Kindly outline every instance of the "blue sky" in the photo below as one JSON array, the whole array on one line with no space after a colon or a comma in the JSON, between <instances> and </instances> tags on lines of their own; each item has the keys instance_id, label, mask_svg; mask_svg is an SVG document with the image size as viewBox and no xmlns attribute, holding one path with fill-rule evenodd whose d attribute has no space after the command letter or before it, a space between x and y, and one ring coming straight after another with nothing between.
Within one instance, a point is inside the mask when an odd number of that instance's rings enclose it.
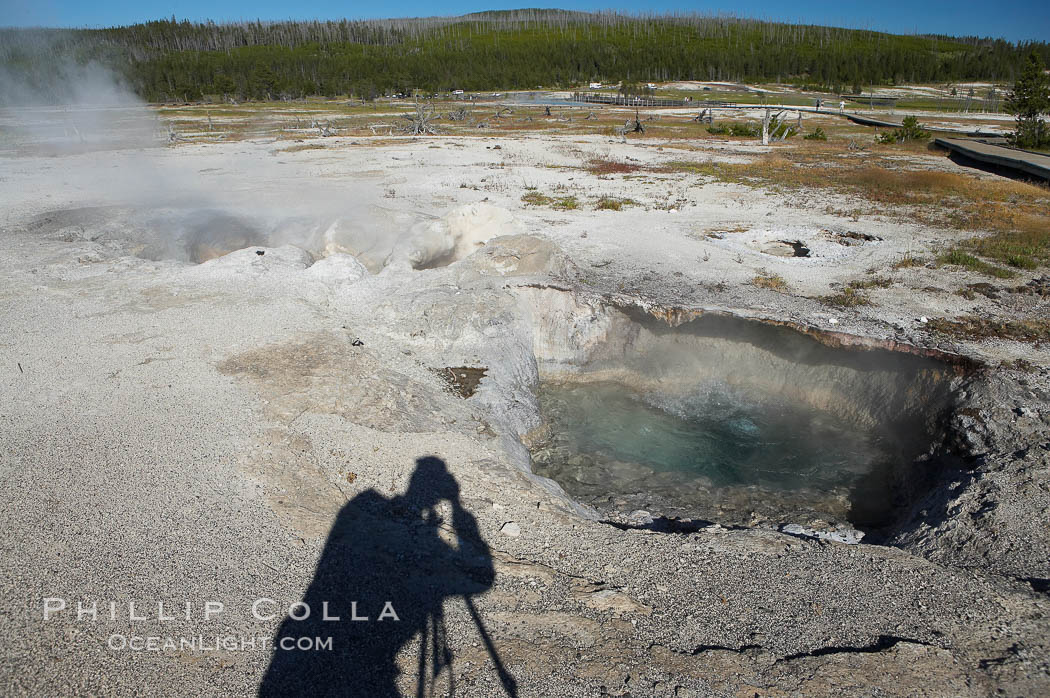
<instances>
[{"instance_id":1,"label":"blue sky","mask_svg":"<svg viewBox=\"0 0 1050 698\"><path fill-rule=\"evenodd\" d=\"M817 0L799 0L793 3L769 0L745 0L733 3L722 0L701 3L672 0L643 7L622 2L579 3L567 2L552 6L582 10L611 9L729 13L741 16L863 28L905 33L937 33L1002 37L1011 40L1050 40L1050 4L1045 0L1021 0L990 3L973 0L880 0L866 2ZM179 19L226 21L248 19L317 19L460 14L479 10L520 8L523 3L477 0L459 0L437 4L408 0L396 4L308 0L292 4L284 0L121 0L0 0L0 26L107 26L175 16Z\"/></svg>"}]
</instances>

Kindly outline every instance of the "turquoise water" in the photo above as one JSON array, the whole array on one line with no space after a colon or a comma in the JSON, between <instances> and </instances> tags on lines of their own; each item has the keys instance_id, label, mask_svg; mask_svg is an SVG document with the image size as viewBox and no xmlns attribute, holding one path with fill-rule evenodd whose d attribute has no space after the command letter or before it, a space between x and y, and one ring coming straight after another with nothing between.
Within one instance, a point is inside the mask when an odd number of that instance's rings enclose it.
<instances>
[{"instance_id":1,"label":"turquoise water","mask_svg":"<svg viewBox=\"0 0 1050 698\"><path fill-rule=\"evenodd\" d=\"M644 492L651 481L651 491L686 509L696 488L748 488L775 497L777 492L805 491L819 499L822 493L839 493L865 488L882 497L887 483L879 480L879 466L890 457L878 435L864 432L828 413L800 405L740 393L723 384L701 386L677 397L638 394L614 383L544 384L538 394L542 414L552 433L536 471L559 482L570 494L629 493ZM676 479L682 483L684 492L674 493Z\"/></svg>"}]
</instances>

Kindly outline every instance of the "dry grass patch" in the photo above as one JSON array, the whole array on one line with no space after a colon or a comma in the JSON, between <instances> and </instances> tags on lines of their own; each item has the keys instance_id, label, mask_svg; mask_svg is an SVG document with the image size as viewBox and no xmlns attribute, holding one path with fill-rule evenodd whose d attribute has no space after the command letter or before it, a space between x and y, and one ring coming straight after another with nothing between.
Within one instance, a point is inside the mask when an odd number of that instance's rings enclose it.
<instances>
[{"instance_id":1,"label":"dry grass patch","mask_svg":"<svg viewBox=\"0 0 1050 698\"><path fill-rule=\"evenodd\" d=\"M685 161L675 160L653 168L654 172L667 173L681 173L708 176L720 178L721 170L719 170L716 163L705 162Z\"/></svg>"},{"instance_id":2,"label":"dry grass patch","mask_svg":"<svg viewBox=\"0 0 1050 698\"><path fill-rule=\"evenodd\" d=\"M981 282L982 283L969 284L965 287L958 289L954 294L973 301L978 295L994 300L999 298L1001 289L989 283Z\"/></svg>"},{"instance_id":3,"label":"dry grass patch","mask_svg":"<svg viewBox=\"0 0 1050 698\"><path fill-rule=\"evenodd\" d=\"M662 171L694 174L712 177L722 182L785 190L821 189L863 198L875 205L874 212L885 213L885 206L898 207L898 212L922 224L989 234L970 238L940 260L944 263L954 264L999 277L1004 272L990 262L1021 269L1032 269L1050 264L1050 187L1009 180L989 180L952 172L903 169L899 162L873 154L862 159L851 155L842 146L820 143L790 151L781 151L744 163L673 162L663 166Z\"/></svg>"},{"instance_id":4,"label":"dry grass patch","mask_svg":"<svg viewBox=\"0 0 1050 698\"><path fill-rule=\"evenodd\" d=\"M522 202L528 205L543 206L547 206L553 204L553 199L537 191L530 191L521 197Z\"/></svg>"},{"instance_id":5,"label":"dry grass patch","mask_svg":"<svg viewBox=\"0 0 1050 698\"><path fill-rule=\"evenodd\" d=\"M980 204L967 218L960 221L962 227L994 231L992 236L974 238L964 243L964 247L978 255L1019 269L1034 269L1050 262L1050 197L1046 197L1033 205L1020 198L1013 201L993 201Z\"/></svg>"},{"instance_id":6,"label":"dry grass patch","mask_svg":"<svg viewBox=\"0 0 1050 698\"><path fill-rule=\"evenodd\" d=\"M756 287L769 289L779 292L783 292L787 290L788 286L786 280L778 274L765 272L755 276L751 280L751 284Z\"/></svg>"},{"instance_id":7,"label":"dry grass patch","mask_svg":"<svg viewBox=\"0 0 1050 698\"><path fill-rule=\"evenodd\" d=\"M924 258L912 255L911 253L905 253L902 258L891 265L891 269L896 269L913 268L925 266L926 262Z\"/></svg>"},{"instance_id":8,"label":"dry grass patch","mask_svg":"<svg viewBox=\"0 0 1050 698\"><path fill-rule=\"evenodd\" d=\"M604 158L596 158L589 161L586 170L590 173L596 175L630 174L636 172L641 169L641 165Z\"/></svg>"},{"instance_id":9,"label":"dry grass patch","mask_svg":"<svg viewBox=\"0 0 1050 698\"><path fill-rule=\"evenodd\" d=\"M895 281L888 277L874 276L870 278L852 281L847 284L847 288L855 290L861 290L875 288L888 288L892 286Z\"/></svg>"},{"instance_id":10,"label":"dry grass patch","mask_svg":"<svg viewBox=\"0 0 1050 698\"><path fill-rule=\"evenodd\" d=\"M934 331L960 339L977 340L993 338L1032 343L1041 343L1050 341L1050 319L997 320L975 316L964 316L956 320L940 319L931 319L927 326Z\"/></svg>"},{"instance_id":11,"label":"dry grass patch","mask_svg":"<svg viewBox=\"0 0 1050 698\"><path fill-rule=\"evenodd\" d=\"M818 299L823 304L832 306L843 307L853 307L871 305L871 301L869 297L860 290L847 286L843 291L837 294L823 296Z\"/></svg>"},{"instance_id":12,"label":"dry grass patch","mask_svg":"<svg viewBox=\"0 0 1050 698\"><path fill-rule=\"evenodd\" d=\"M548 196L536 191L531 191L521 197L522 202L528 205L552 207L557 210L574 210L578 208L579 203L575 196L555 197Z\"/></svg>"},{"instance_id":13,"label":"dry grass patch","mask_svg":"<svg viewBox=\"0 0 1050 698\"><path fill-rule=\"evenodd\" d=\"M303 143L284 148L278 152L291 153L309 150L321 150L325 149L325 145L318 143Z\"/></svg>"},{"instance_id":14,"label":"dry grass patch","mask_svg":"<svg viewBox=\"0 0 1050 698\"><path fill-rule=\"evenodd\" d=\"M959 248L955 248L939 256L937 263L961 267L973 272L980 273L997 278L1011 278L1016 276L1016 272L989 263Z\"/></svg>"},{"instance_id":15,"label":"dry grass patch","mask_svg":"<svg viewBox=\"0 0 1050 698\"><path fill-rule=\"evenodd\" d=\"M595 206L595 210L607 210L620 211L626 206L638 205L636 201L628 198L604 197L598 200Z\"/></svg>"}]
</instances>

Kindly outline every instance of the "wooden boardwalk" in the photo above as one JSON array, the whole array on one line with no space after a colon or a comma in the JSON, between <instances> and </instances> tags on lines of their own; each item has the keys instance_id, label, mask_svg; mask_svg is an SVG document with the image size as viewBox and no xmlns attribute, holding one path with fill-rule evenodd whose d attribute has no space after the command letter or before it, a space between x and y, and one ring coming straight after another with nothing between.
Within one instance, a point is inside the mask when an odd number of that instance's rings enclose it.
<instances>
[{"instance_id":1,"label":"wooden boardwalk","mask_svg":"<svg viewBox=\"0 0 1050 698\"><path fill-rule=\"evenodd\" d=\"M881 127L890 128L901 128L902 124L849 113L843 113L842 115L846 117L850 121L860 125Z\"/></svg>"},{"instance_id":2,"label":"wooden boardwalk","mask_svg":"<svg viewBox=\"0 0 1050 698\"><path fill-rule=\"evenodd\" d=\"M842 115L849 120L860 125L897 129L902 127L902 123L887 121L857 114L843 113ZM994 138L997 134L978 131L966 131L957 129L939 128L920 123L923 129L935 133L941 133L959 136L976 137Z\"/></svg>"},{"instance_id":3,"label":"wooden boardwalk","mask_svg":"<svg viewBox=\"0 0 1050 698\"><path fill-rule=\"evenodd\" d=\"M947 135L935 139L935 144L972 160L1044 180L1050 181L1050 156L1010 148L974 138L996 138L996 134L981 133L939 128L922 125L925 130ZM644 107L689 107L698 108L768 109L772 111L803 111L844 117L857 124L892 129L901 128L901 123L838 111L832 108L818 112L814 107L783 105L740 104L703 100L687 101L636 96L628 97L606 93L574 92L568 101L575 102Z\"/></svg>"},{"instance_id":4,"label":"wooden boardwalk","mask_svg":"<svg viewBox=\"0 0 1050 698\"><path fill-rule=\"evenodd\" d=\"M936 138L935 144L976 161L1008 169L1050 181L1050 156L992 144L976 140L949 138Z\"/></svg>"}]
</instances>

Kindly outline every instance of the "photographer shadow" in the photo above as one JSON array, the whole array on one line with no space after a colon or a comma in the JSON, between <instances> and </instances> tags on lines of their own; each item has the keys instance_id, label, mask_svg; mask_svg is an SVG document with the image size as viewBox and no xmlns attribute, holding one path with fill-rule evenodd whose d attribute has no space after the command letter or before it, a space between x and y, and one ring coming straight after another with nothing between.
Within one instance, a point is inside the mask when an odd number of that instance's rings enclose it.
<instances>
[{"instance_id":1,"label":"photographer shadow","mask_svg":"<svg viewBox=\"0 0 1050 698\"><path fill-rule=\"evenodd\" d=\"M257 693L261 696L400 696L398 655L417 634L420 638L415 675L415 696L434 692L438 682L446 686L440 693L454 695L453 655L446 638L444 607L446 599L460 597L465 601L508 695L517 695L514 679L506 672L470 597L490 589L494 578L492 556L479 534L476 519L460 504L458 484L442 460L431 456L418 459L406 493L390 498L370 489L344 505L331 529L313 579L300 604L292 608L274 636L271 661ZM450 523L441 519L442 502L451 506Z\"/></svg>"}]
</instances>

